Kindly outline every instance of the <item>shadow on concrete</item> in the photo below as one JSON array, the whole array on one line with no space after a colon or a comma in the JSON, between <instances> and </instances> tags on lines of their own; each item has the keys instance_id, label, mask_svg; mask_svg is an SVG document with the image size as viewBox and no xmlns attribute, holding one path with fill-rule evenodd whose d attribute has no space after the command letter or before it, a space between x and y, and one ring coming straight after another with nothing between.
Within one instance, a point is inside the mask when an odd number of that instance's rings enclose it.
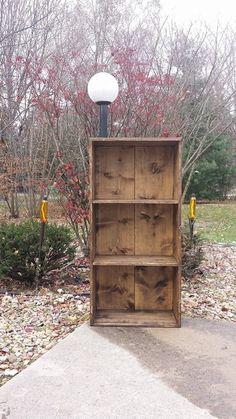
<instances>
[{"instance_id":1,"label":"shadow on concrete","mask_svg":"<svg viewBox=\"0 0 236 419\"><path fill-rule=\"evenodd\" d=\"M173 389L193 403L201 408L209 410L211 414L222 419L236 419L236 325L232 323L212 321L201 319L189 319L183 321L182 329L154 329L115 327L94 327L93 330L113 343L127 350L134 355L142 365L160 378Z\"/></svg>"}]
</instances>

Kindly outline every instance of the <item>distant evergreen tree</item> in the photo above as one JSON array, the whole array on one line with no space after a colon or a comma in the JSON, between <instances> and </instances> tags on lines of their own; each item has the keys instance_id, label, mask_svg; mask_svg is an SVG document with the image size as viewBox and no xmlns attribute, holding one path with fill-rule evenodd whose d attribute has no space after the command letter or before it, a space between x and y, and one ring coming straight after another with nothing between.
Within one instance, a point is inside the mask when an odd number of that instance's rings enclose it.
<instances>
[{"instance_id":1,"label":"distant evergreen tree","mask_svg":"<svg viewBox=\"0 0 236 419\"><path fill-rule=\"evenodd\" d=\"M235 181L236 169L233 164L234 158L232 151L231 140L229 137L224 136L216 140L201 159L197 162L194 175L192 178L186 197L187 201L193 192L196 194L197 199L218 200L222 200L226 199L228 193L233 186ZM187 176L185 176L183 180L184 184L185 184Z\"/></svg>"}]
</instances>

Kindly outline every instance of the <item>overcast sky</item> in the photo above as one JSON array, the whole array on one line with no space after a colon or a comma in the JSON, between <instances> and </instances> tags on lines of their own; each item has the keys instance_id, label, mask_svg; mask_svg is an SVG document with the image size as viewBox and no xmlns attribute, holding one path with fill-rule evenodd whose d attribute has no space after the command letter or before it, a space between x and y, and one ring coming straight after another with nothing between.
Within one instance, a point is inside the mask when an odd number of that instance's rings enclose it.
<instances>
[{"instance_id":1,"label":"overcast sky","mask_svg":"<svg viewBox=\"0 0 236 419\"><path fill-rule=\"evenodd\" d=\"M228 23L236 25L236 0L161 0L162 11L166 14L172 17L175 21L188 24L190 21L203 20L207 21L209 24L214 25L219 21L224 24L224 25Z\"/></svg>"}]
</instances>

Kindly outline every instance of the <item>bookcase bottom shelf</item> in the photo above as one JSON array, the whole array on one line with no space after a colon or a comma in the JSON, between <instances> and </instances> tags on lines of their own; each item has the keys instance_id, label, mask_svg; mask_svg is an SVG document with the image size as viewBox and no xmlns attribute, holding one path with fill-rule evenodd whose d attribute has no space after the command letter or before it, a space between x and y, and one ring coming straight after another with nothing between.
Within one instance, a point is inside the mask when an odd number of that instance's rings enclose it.
<instances>
[{"instance_id":1,"label":"bookcase bottom shelf","mask_svg":"<svg viewBox=\"0 0 236 419\"><path fill-rule=\"evenodd\" d=\"M97 310L95 314L94 320L92 324L96 326L129 326L152 327L179 327L174 314L172 311L130 311L106 310Z\"/></svg>"}]
</instances>

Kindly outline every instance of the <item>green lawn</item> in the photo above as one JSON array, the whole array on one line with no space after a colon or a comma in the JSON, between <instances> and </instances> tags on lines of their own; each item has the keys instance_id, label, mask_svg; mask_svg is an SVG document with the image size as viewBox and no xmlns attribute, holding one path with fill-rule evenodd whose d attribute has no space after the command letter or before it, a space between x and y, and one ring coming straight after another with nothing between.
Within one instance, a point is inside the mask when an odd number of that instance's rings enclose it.
<instances>
[{"instance_id":1,"label":"green lawn","mask_svg":"<svg viewBox=\"0 0 236 419\"><path fill-rule=\"evenodd\" d=\"M236 244L236 204L198 204L197 207L197 215L195 225L195 232L199 232L201 236L206 242L215 243L223 243L228 244L232 243ZM188 228L188 205L183 205L183 212L182 217L183 219L184 229ZM0 215L6 212L6 208L2 202L0 202Z\"/></svg>"},{"instance_id":2,"label":"green lawn","mask_svg":"<svg viewBox=\"0 0 236 419\"><path fill-rule=\"evenodd\" d=\"M226 243L224 244L234 243L236 244L236 204L202 204L197 206L197 215L195 225L195 232L200 233L202 238L206 241L212 243ZM184 204L183 209L183 221L185 228L188 221L187 215L188 211L188 206Z\"/></svg>"}]
</instances>

